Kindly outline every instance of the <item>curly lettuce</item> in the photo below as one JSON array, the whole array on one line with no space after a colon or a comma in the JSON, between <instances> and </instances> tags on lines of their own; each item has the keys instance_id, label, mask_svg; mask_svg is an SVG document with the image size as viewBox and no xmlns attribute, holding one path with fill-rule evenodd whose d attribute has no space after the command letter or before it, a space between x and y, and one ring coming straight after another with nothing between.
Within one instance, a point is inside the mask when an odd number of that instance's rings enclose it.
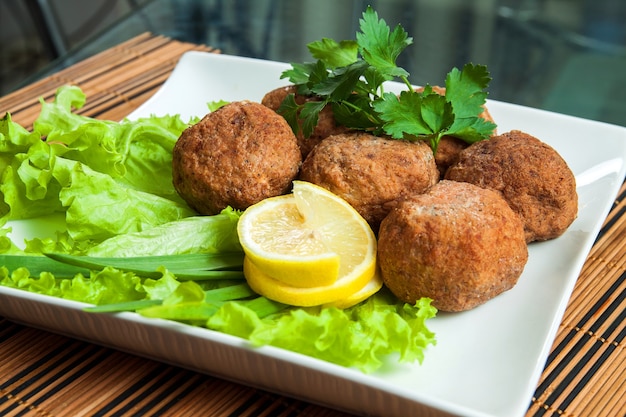
<instances>
[{"instance_id":1,"label":"curly lettuce","mask_svg":"<svg viewBox=\"0 0 626 417\"><path fill-rule=\"evenodd\" d=\"M252 347L271 345L370 373L381 367L385 358L393 354L402 362L422 361L427 347L435 344L435 337L425 324L437 312L428 299L422 299L415 306L402 303L383 290L357 306L342 310L335 308L294 308L258 296L241 280L183 281L163 267L157 268L159 279L110 267L98 271L65 273L34 269L33 257L53 252L98 257L118 257L241 252L236 229L240 213L229 208L214 216L199 216L180 199L172 186L171 159L174 142L188 125L175 116L153 117L132 121L103 121L75 114L73 110L84 106L85 96L78 87L67 86L59 89L53 102L45 103L31 133L12 120L8 113L0 121L0 266L0 285L92 304L88 311L134 311L144 316L173 320L226 333L247 339ZM22 249L11 239L10 232L15 221L26 219L34 224L52 215L62 217L63 228L53 236L27 239ZM21 264L8 270L9 258L25 254L30 266Z\"/></svg>"},{"instance_id":2,"label":"curly lettuce","mask_svg":"<svg viewBox=\"0 0 626 417\"><path fill-rule=\"evenodd\" d=\"M130 121L116 122L96 119L75 114L73 110L84 106L85 94L76 86L60 87L53 102L41 102L41 110L31 133L12 120L9 112L0 121L0 225L12 220L37 218L58 213L64 214L70 239L98 243L117 235L143 231L158 225L196 215L177 194L172 184L171 162L173 145L187 125L177 116L153 117Z\"/></svg>"}]
</instances>

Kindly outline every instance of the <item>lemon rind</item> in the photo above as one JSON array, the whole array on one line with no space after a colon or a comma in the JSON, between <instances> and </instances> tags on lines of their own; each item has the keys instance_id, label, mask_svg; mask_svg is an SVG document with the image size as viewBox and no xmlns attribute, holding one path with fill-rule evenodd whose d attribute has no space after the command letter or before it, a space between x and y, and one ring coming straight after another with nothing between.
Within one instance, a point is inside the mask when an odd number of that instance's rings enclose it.
<instances>
[{"instance_id":1,"label":"lemon rind","mask_svg":"<svg viewBox=\"0 0 626 417\"><path fill-rule=\"evenodd\" d=\"M248 259L244 258L243 267L248 285L257 293L275 301L294 306L309 307L327 304L348 297L361 289L369 282L376 272L376 262L361 265L348 275L338 278L336 282L330 285L306 288L294 287L272 278L264 273Z\"/></svg>"}]
</instances>

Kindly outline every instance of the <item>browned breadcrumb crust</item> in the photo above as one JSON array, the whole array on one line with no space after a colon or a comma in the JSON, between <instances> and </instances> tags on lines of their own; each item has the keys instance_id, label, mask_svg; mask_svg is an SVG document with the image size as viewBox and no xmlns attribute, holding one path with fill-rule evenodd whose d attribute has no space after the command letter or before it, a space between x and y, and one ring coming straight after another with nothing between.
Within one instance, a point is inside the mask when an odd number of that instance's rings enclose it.
<instances>
[{"instance_id":1,"label":"browned breadcrumb crust","mask_svg":"<svg viewBox=\"0 0 626 417\"><path fill-rule=\"evenodd\" d=\"M422 297L433 298L433 305L442 311L458 312L471 309L489 300L514 286L521 274L528 259L528 252L521 221L498 193L466 183L442 180L425 193L400 202L381 223L378 244L378 259L383 279L387 287L401 300L413 304Z\"/></svg>"},{"instance_id":2,"label":"browned breadcrumb crust","mask_svg":"<svg viewBox=\"0 0 626 417\"><path fill-rule=\"evenodd\" d=\"M283 117L275 112L286 95L295 91L295 86L273 90L264 97L263 104L246 101L232 103L204 117L200 122L184 131L174 148L173 161L174 185L181 196L201 214L217 214L227 206L242 210L263 199L288 192L294 178L318 184L345 199L362 215L378 235L378 260L386 286L402 301L413 303L421 297L432 297L434 306L443 311L464 311L478 306L515 285L528 259L527 242L555 238L563 233L577 216L577 199L575 178L566 163L554 149L524 132L514 130L471 145L452 137L442 137L436 157L425 142L395 140L337 126L329 107L320 116L320 122L311 138L296 137ZM315 98L296 96L299 103ZM481 116L493 121L486 108ZM445 90L435 86L435 91L443 94Z\"/></svg>"},{"instance_id":3,"label":"browned breadcrumb crust","mask_svg":"<svg viewBox=\"0 0 626 417\"><path fill-rule=\"evenodd\" d=\"M565 161L553 148L536 138L522 131L514 130L489 139L473 144L459 154L459 160L447 170L445 179L468 182L500 192L511 207L521 218L524 224L527 242L553 239L563 234L577 216L578 202L575 177Z\"/></svg>"},{"instance_id":4,"label":"browned breadcrumb crust","mask_svg":"<svg viewBox=\"0 0 626 417\"><path fill-rule=\"evenodd\" d=\"M299 178L321 186L342 197L356 209L368 222L376 233L380 223L390 210L390 203L407 196L424 192L439 180L439 176L430 147L423 142L411 142L382 138L366 133L351 133L330 136L318 144L304 161Z\"/></svg>"},{"instance_id":5,"label":"browned breadcrumb crust","mask_svg":"<svg viewBox=\"0 0 626 417\"><path fill-rule=\"evenodd\" d=\"M444 136L440 139L435 156L435 161L440 174L440 178L444 178L447 170L450 166L457 162L460 152L469 146L468 143L460 139L450 136Z\"/></svg>"},{"instance_id":6,"label":"browned breadcrumb crust","mask_svg":"<svg viewBox=\"0 0 626 417\"><path fill-rule=\"evenodd\" d=\"M286 193L290 190L292 181L296 178L302 161L296 138L284 118L260 103L243 101L231 103L205 116L201 121L185 130L175 145L173 152L173 183L179 194L190 206L201 214L216 214L226 207L242 210L266 198Z\"/></svg>"}]
</instances>

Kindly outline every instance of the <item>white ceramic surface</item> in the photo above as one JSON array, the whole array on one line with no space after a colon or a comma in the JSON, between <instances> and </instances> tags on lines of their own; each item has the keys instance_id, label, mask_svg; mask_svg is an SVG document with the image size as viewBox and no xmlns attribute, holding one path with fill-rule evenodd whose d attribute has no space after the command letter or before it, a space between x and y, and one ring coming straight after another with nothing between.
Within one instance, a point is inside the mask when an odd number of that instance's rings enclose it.
<instances>
[{"instance_id":1,"label":"white ceramic surface","mask_svg":"<svg viewBox=\"0 0 626 417\"><path fill-rule=\"evenodd\" d=\"M361 414L388 416L427 415L458 415L476 417L523 417L528 407L580 270L620 187L626 171L626 128L581 119L489 100L488 107L501 132L517 129L528 132L553 146L566 160L577 177L579 200L579 216L564 235L552 241L531 244L529 261L517 285L511 290L471 311L453 314L441 313L429 323L437 337L437 345L428 349L424 364L400 365L390 358L382 370L370 375L272 347L250 348L245 341L226 335L169 321L145 319L133 313L109 315L89 314L81 311L82 304L0 287L0 315L31 325L273 391ZM150 115L179 114L185 119L206 114L208 101L260 100L265 93L288 82L278 78L286 64L207 53L190 52L185 54L162 89L128 118L136 118ZM40 233L41 222L14 223L13 239Z\"/></svg>"}]
</instances>

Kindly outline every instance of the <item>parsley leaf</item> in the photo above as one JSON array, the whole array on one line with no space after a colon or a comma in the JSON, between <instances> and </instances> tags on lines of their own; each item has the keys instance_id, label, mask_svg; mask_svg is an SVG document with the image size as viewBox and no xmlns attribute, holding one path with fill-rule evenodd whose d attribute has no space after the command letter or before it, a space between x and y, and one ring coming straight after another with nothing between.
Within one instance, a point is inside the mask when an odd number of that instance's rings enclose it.
<instances>
[{"instance_id":1,"label":"parsley leaf","mask_svg":"<svg viewBox=\"0 0 626 417\"><path fill-rule=\"evenodd\" d=\"M452 69L446 78L446 90L445 97L452 105L455 117L453 125L449 129L447 134L457 137L469 143L488 138L496 127L494 123L487 121L480 117L487 97L486 89L491 79L485 66L469 64L464 65L462 72L456 68Z\"/></svg>"},{"instance_id":2,"label":"parsley leaf","mask_svg":"<svg viewBox=\"0 0 626 417\"><path fill-rule=\"evenodd\" d=\"M323 101L308 101L302 106L300 114L300 120L302 120L302 129L304 137L309 137L312 133L314 129L318 122L319 112L324 108L327 103Z\"/></svg>"},{"instance_id":3,"label":"parsley leaf","mask_svg":"<svg viewBox=\"0 0 626 417\"><path fill-rule=\"evenodd\" d=\"M287 78L292 83L296 85L300 85L307 84L310 76L313 72L315 68L316 63L291 63L292 69L286 70L281 74L281 78Z\"/></svg>"},{"instance_id":4,"label":"parsley leaf","mask_svg":"<svg viewBox=\"0 0 626 417\"><path fill-rule=\"evenodd\" d=\"M461 118L466 117L472 117L478 115L483 111L482 106L486 101L487 93L483 91L488 85L491 79L487 70L486 66L469 64L465 65L461 71L454 67L448 74L446 78L446 91L445 96L453 105L458 108L455 112L456 116Z\"/></svg>"},{"instance_id":5,"label":"parsley leaf","mask_svg":"<svg viewBox=\"0 0 626 417\"><path fill-rule=\"evenodd\" d=\"M486 89L491 79L485 66L466 64L461 71L455 68L446 76L446 95L439 95L428 84L422 92L415 91L408 79L409 73L397 65L397 60L402 51L413 41L399 24L393 29L369 6L359 19L360 31L356 33L356 41L336 41L325 38L307 45L311 54L317 61L312 63L292 64L292 68L283 72L281 78L287 78L298 87L298 94L318 96L319 100L298 105L293 96L285 99L278 112L284 116L296 133L302 132L305 137L310 136L318 121L319 112L327 105L331 104L336 123L352 129L365 130L377 135L384 134L396 139L428 141L435 153L440 140L445 135L454 136L470 143L489 138L497 125L480 118L487 96ZM398 96L384 92L384 83L397 78L408 88Z\"/></svg>"},{"instance_id":6,"label":"parsley leaf","mask_svg":"<svg viewBox=\"0 0 626 417\"><path fill-rule=\"evenodd\" d=\"M339 101L347 99L355 90L362 76L367 68L367 64L363 61L357 61L345 67L340 68L334 71L327 77L314 85L311 89L315 94L322 96L328 96L331 101Z\"/></svg>"},{"instance_id":7,"label":"parsley leaf","mask_svg":"<svg viewBox=\"0 0 626 417\"><path fill-rule=\"evenodd\" d=\"M356 42L351 40L346 40L339 42L324 37L322 40L309 43L307 46L310 52L313 57L326 63L331 68L336 68L350 65L357 60L358 52L358 46Z\"/></svg>"},{"instance_id":8,"label":"parsley leaf","mask_svg":"<svg viewBox=\"0 0 626 417\"><path fill-rule=\"evenodd\" d=\"M375 103L374 108L379 114L384 123L383 128L384 132L396 139L413 140L426 140L430 143L432 150L436 151L440 139L454 122L454 116L452 112L452 106L445 97L436 93L422 94L411 91L404 91L398 96L391 93L386 93L381 101Z\"/></svg>"},{"instance_id":9,"label":"parsley leaf","mask_svg":"<svg viewBox=\"0 0 626 417\"><path fill-rule=\"evenodd\" d=\"M344 101L333 103L333 112L336 122L341 125L351 129L364 130L368 130L375 134L382 134L381 128L383 123L378 114L373 107L373 103L368 97L358 94L354 94Z\"/></svg>"},{"instance_id":10,"label":"parsley leaf","mask_svg":"<svg viewBox=\"0 0 626 417\"><path fill-rule=\"evenodd\" d=\"M283 100L280 105L277 111L288 123L293 130L294 134L298 135L301 131L299 119L300 106L296 102L294 94L288 94ZM305 137L311 136L309 135L305 135Z\"/></svg>"},{"instance_id":11,"label":"parsley leaf","mask_svg":"<svg viewBox=\"0 0 626 417\"><path fill-rule=\"evenodd\" d=\"M386 76L390 79L394 77L408 77L408 72L401 68L397 67L396 61L401 52L413 41L399 24L392 32L383 19L379 19L378 14L369 6L360 20L360 26L361 32L356 34L357 42L363 59L372 66L378 69L380 73Z\"/></svg>"},{"instance_id":12,"label":"parsley leaf","mask_svg":"<svg viewBox=\"0 0 626 417\"><path fill-rule=\"evenodd\" d=\"M290 125L294 131L295 135L301 131L304 136L309 138L318 122L319 117L319 112L324 108L327 103L324 101L309 101L300 106L296 103L294 94L288 94L279 107L278 111Z\"/></svg>"},{"instance_id":13,"label":"parsley leaf","mask_svg":"<svg viewBox=\"0 0 626 417\"><path fill-rule=\"evenodd\" d=\"M374 104L374 108L384 122L383 131L394 138L413 140L418 139L429 140L432 149L436 152L441 137L445 135L453 136L470 143L489 138L496 126L480 117L487 94L484 90L490 81L489 74L485 66L466 64L461 72L456 67L449 73L446 79L446 88L445 97L436 93L427 85L422 93L411 91L402 92L398 98L394 95L389 93L385 95L383 100Z\"/></svg>"}]
</instances>

